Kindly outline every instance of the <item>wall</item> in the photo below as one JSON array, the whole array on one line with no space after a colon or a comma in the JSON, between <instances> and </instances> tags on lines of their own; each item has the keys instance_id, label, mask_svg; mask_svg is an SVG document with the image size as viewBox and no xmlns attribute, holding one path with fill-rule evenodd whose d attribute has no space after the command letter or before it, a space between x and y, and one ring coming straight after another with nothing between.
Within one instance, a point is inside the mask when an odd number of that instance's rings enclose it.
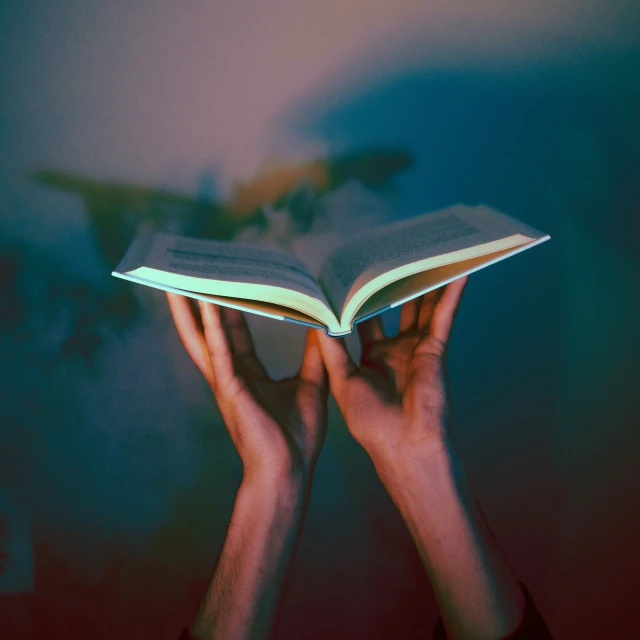
<instances>
[{"instance_id":1,"label":"wall","mask_svg":"<svg viewBox=\"0 0 640 640\"><path fill-rule=\"evenodd\" d=\"M457 320L450 353L455 435L488 519L516 575L528 585L556 638L629 637L640 621L635 604L639 535L637 361L640 171L640 13L632 0L506 3L372 1L92 3L31 1L0 6L0 205L2 354L0 457L0 503L11 526L11 554L0 582L0 626L9 638L78 637L173 638L192 613L224 536L240 468L210 396L177 341L161 296L113 281L107 274L136 227L144 224L185 224L226 236L255 233L252 219L271 183L319 170L329 189L359 177L401 218L458 202L492 205L552 234L551 243L473 277ZM279 629L279 638L424 637L438 614L412 545L364 454L351 442L335 408ZM276 376L293 372L305 332L289 325L251 319L259 350ZM330 236L296 238L322 255ZM367 222L337 218L334 234ZM231 228L211 222L222 211L235 217ZM248 187L250 206L240 197L239 182Z\"/></svg>"}]
</instances>

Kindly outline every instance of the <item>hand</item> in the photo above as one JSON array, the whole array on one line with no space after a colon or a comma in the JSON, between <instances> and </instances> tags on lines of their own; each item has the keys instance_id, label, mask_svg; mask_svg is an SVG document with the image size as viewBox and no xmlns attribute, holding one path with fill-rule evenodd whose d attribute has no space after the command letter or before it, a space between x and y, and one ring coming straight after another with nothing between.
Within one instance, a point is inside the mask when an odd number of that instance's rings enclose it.
<instances>
[{"instance_id":1,"label":"hand","mask_svg":"<svg viewBox=\"0 0 640 640\"><path fill-rule=\"evenodd\" d=\"M193 361L210 384L232 440L243 463L245 479L256 478L258 483L295 477L306 481L312 474L326 434L326 408L327 386L324 366L321 357L316 330L310 330L307 335L303 359L299 373L291 378L275 381L270 378L256 354L243 312L200 301L201 328L188 299L179 295L167 293L170 309L182 343Z\"/></svg>"},{"instance_id":2,"label":"hand","mask_svg":"<svg viewBox=\"0 0 640 640\"><path fill-rule=\"evenodd\" d=\"M448 404L444 366L444 359L451 327L467 278L462 278L403 305L401 312L400 329L397 337L385 338L379 315L358 325L362 346L361 364L358 368L352 361L342 340L321 336L320 343L322 354L329 373L331 388L351 433L370 455L379 472L409 458L416 452L423 453L448 447L447 428Z\"/></svg>"}]
</instances>

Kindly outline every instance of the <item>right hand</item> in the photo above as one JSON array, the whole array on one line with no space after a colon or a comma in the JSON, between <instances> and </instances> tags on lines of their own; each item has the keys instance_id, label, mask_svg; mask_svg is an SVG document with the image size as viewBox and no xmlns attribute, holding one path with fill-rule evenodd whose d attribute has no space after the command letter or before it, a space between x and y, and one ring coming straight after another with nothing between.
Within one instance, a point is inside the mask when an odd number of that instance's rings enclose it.
<instances>
[{"instance_id":1,"label":"right hand","mask_svg":"<svg viewBox=\"0 0 640 640\"><path fill-rule=\"evenodd\" d=\"M226 426L243 464L245 479L254 480L257 486L275 485L281 491L287 481L301 478L305 486L309 484L324 441L326 429L326 402L327 390L325 371L317 341L318 330L308 331L301 368L296 376L280 380L272 380L257 356L243 312L209 303L200 302L201 326L187 297L167 292L170 310L180 338L188 354L211 386Z\"/></svg>"},{"instance_id":2,"label":"right hand","mask_svg":"<svg viewBox=\"0 0 640 640\"><path fill-rule=\"evenodd\" d=\"M320 347L329 376L331 388L350 432L369 454L379 473L384 473L414 458L449 448L447 426L449 409L444 368L444 360L452 324L467 278L465 277L404 304L402 308L399 334L394 337L385 337L379 315L358 325L362 346L361 363L359 367L352 361L342 340L320 335Z\"/></svg>"}]
</instances>

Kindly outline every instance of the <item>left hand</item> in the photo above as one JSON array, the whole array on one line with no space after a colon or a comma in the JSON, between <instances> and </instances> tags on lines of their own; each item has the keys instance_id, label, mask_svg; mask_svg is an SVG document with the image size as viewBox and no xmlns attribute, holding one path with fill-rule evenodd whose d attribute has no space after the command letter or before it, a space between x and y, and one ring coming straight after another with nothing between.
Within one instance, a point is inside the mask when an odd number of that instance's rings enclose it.
<instances>
[{"instance_id":1,"label":"left hand","mask_svg":"<svg viewBox=\"0 0 640 640\"><path fill-rule=\"evenodd\" d=\"M187 297L166 293L170 309L182 343L193 361L210 384L227 428L243 464L245 480L256 479L258 483L294 479L309 482L326 435L327 417L327 381L318 343L317 330L308 330L301 368L296 376L276 381L271 379L256 354L244 314L240 311L200 301L201 327Z\"/></svg>"}]
</instances>

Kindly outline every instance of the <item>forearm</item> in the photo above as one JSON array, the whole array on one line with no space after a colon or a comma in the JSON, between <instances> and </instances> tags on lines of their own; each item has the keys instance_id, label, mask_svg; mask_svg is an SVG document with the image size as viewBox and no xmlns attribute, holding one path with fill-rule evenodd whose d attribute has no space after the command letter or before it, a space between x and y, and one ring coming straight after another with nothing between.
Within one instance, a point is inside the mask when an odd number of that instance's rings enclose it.
<instances>
[{"instance_id":1,"label":"forearm","mask_svg":"<svg viewBox=\"0 0 640 640\"><path fill-rule=\"evenodd\" d=\"M306 492L300 482L287 479L280 484L243 481L239 489L224 545L204 599L190 630L193 637L199 640L220 639L229 640L270 637L287 572L293 556L304 512Z\"/></svg>"},{"instance_id":2,"label":"forearm","mask_svg":"<svg viewBox=\"0 0 640 640\"><path fill-rule=\"evenodd\" d=\"M468 638L492 640L504 637L517 628L522 616L524 605L524 594L499 552L469 486L464 469L460 461L449 447L430 447L428 451L413 450L405 455L401 464L376 464L381 478L403 517L415 542L431 582L448 636L452 640L463 640Z\"/></svg>"}]
</instances>

